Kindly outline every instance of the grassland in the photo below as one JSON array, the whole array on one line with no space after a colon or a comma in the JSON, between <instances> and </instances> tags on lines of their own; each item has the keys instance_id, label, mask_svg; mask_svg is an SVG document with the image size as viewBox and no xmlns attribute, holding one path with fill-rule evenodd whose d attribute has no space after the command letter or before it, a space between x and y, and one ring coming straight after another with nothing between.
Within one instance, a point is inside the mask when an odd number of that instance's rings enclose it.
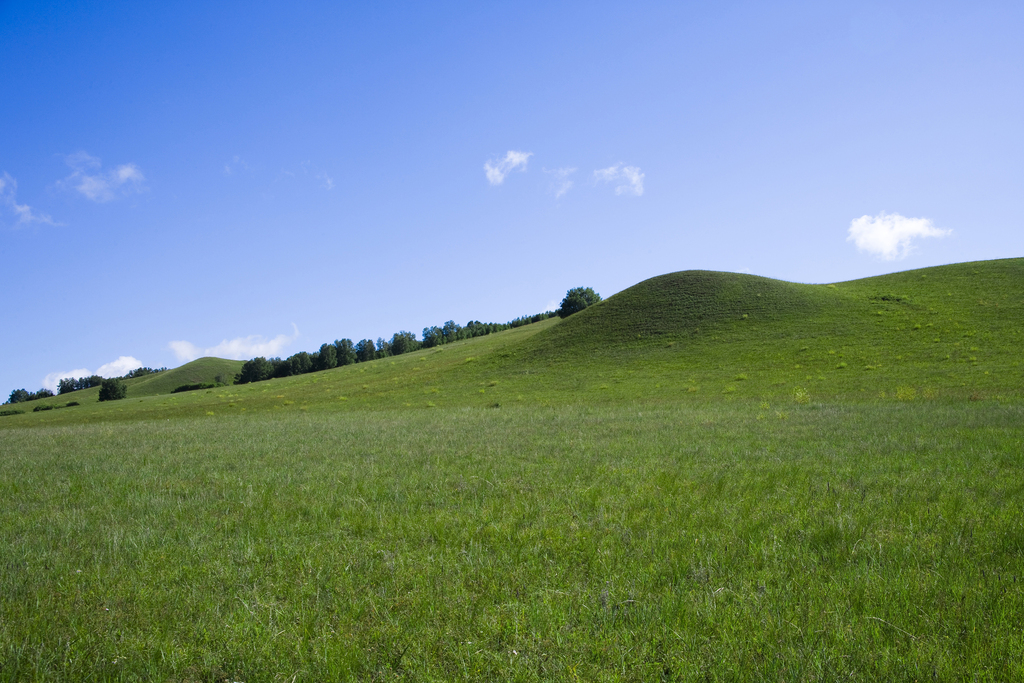
<instances>
[{"instance_id":1,"label":"grassland","mask_svg":"<svg viewBox=\"0 0 1024 683\"><path fill-rule=\"evenodd\" d=\"M553 320L434 350L294 378L171 396L159 395L0 418L0 680L316 681L323 680L1020 680L1024 675L1023 405L1018 360L1024 261L1016 259L916 271L832 286L802 285L728 274L686 273L655 278L562 322Z\"/></svg>"}]
</instances>

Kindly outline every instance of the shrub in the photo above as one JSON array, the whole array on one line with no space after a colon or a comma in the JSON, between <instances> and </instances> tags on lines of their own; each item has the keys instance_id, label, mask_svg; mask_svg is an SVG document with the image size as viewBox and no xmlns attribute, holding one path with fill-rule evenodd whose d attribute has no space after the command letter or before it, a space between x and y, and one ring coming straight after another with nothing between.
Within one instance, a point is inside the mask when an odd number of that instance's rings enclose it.
<instances>
[{"instance_id":1,"label":"shrub","mask_svg":"<svg viewBox=\"0 0 1024 683\"><path fill-rule=\"evenodd\" d=\"M23 410L11 409L0 410L0 416L7 416L19 414L23 414L24 412Z\"/></svg>"},{"instance_id":2,"label":"shrub","mask_svg":"<svg viewBox=\"0 0 1024 683\"><path fill-rule=\"evenodd\" d=\"M80 404L76 401L71 401L67 403L66 403L65 407L70 407L79 406Z\"/></svg>"},{"instance_id":3,"label":"shrub","mask_svg":"<svg viewBox=\"0 0 1024 683\"><path fill-rule=\"evenodd\" d=\"M53 410L54 407L51 405L40 405L33 408L33 412L38 412L42 411Z\"/></svg>"},{"instance_id":4,"label":"shrub","mask_svg":"<svg viewBox=\"0 0 1024 683\"><path fill-rule=\"evenodd\" d=\"M181 385L173 389L171 393L176 393L214 388L221 385L218 383L195 383L193 384L189 384Z\"/></svg>"},{"instance_id":5,"label":"shrub","mask_svg":"<svg viewBox=\"0 0 1024 683\"><path fill-rule=\"evenodd\" d=\"M123 399L127 397L127 386L123 380L119 378L111 378L109 379L104 379L100 386L99 397L99 401L110 401Z\"/></svg>"},{"instance_id":6,"label":"shrub","mask_svg":"<svg viewBox=\"0 0 1024 683\"><path fill-rule=\"evenodd\" d=\"M561 318L565 318L588 307L601 301L601 297L591 287L577 287L569 290L562 301L557 313Z\"/></svg>"},{"instance_id":7,"label":"shrub","mask_svg":"<svg viewBox=\"0 0 1024 683\"><path fill-rule=\"evenodd\" d=\"M262 381L269 379L273 376L273 365L264 357L256 357L246 362L243 366L240 373L236 377L235 383L240 384Z\"/></svg>"}]
</instances>

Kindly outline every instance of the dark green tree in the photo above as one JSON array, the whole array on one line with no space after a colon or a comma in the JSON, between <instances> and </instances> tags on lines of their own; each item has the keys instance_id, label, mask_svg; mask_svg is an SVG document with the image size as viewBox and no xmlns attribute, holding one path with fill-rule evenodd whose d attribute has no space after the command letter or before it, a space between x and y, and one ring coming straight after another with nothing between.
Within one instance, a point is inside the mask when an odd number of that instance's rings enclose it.
<instances>
[{"instance_id":1,"label":"dark green tree","mask_svg":"<svg viewBox=\"0 0 1024 683\"><path fill-rule=\"evenodd\" d=\"M373 340L368 339L364 339L356 344L355 349L357 359L361 362L365 362L374 360L376 356L376 349Z\"/></svg>"},{"instance_id":2,"label":"dark green tree","mask_svg":"<svg viewBox=\"0 0 1024 683\"><path fill-rule=\"evenodd\" d=\"M422 337L422 346L425 348L431 348L442 344L444 340L442 329L436 326L423 328Z\"/></svg>"},{"instance_id":3,"label":"dark green tree","mask_svg":"<svg viewBox=\"0 0 1024 683\"><path fill-rule=\"evenodd\" d=\"M12 391L8 400L7 403L12 404L23 402L30 400L30 394L27 390L23 389L17 389Z\"/></svg>"},{"instance_id":4,"label":"dark green tree","mask_svg":"<svg viewBox=\"0 0 1024 683\"><path fill-rule=\"evenodd\" d=\"M246 362L235 379L235 384L242 384L263 381L269 379L273 376L273 365L264 357L257 357Z\"/></svg>"},{"instance_id":5,"label":"dark green tree","mask_svg":"<svg viewBox=\"0 0 1024 683\"><path fill-rule=\"evenodd\" d=\"M316 370L326 370L331 369L337 366L337 351L335 345L326 343L321 346L316 359Z\"/></svg>"},{"instance_id":6,"label":"dark green tree","mask_svg":"<svg viewBox=\"0 0 1024 683\"><path fill-rule=\"evenodd\" d=\"M557 312L561 318L565 318L586 308L601 301L601 297L591 287L577 287L569 290L561 303L560 307Z\"/></svg>"},{"instance_id":7,"label":"dark green tree","mask_svg":"<svg viewBox=\"0 0 1024 683\"><path fill-rule=\"evenodd\" d=\"M73 378L64 378L59 380L58 385L58 394L64 394L72 392L78 389L80 380Z\"/></svg>"},{"instance_id":8,"label":"dark green tree","mask_svg":"<svg viewBox=\"0 0 1024 683\"><path fill-rule=\"evenodd\" d=\"M450 343L457 340L459 338L459 334L462 328L452 320L449 320L443 325L442 332L444 343Z\"/></svg>"},{"instance_id":9,"label":"dark green tree","mask_svg":"<svg viewBox=\"0 0 1024 683\"><path fill-rule=\"evenodd\" d=\"M303 351L295 354L288 359L290 366L290 375L301 375L312 371L313 367L313 363L309 353Z\"/></svg>"},{"instance_id":10,"label":"dark green tree","mask_svg":"<svg viewBox=\"0 0 1024 683\"><path fill-rule=\"evenodd\" d=\"M336 340L334 344L336 351L337 365L341 366L353 364L357 361L354 345L351 339L347 339Z\"/></svg>"},{"instance_id":11,"label":"dark green tree","mask_svg":"<svg viewBox=\"0 0 1024 683\"><path fill-rule=\"evenodd\" d=\"M390 343L392 355L399 355L417 350L420 345L416 338L414 333L405 331L401 331L394 334Z\"/></svg>"},{"instance_id":12,"label":"dark green tree","mask_svg":"<svg viewBox=\"0 0 1024 683\"><path fill-rule=\"evenodd\" d=\"M99 397L99 401L110 401L123 399L127 397L127 384L120 378L104 379L100 386Z\"/></svg>"}]
</instances>

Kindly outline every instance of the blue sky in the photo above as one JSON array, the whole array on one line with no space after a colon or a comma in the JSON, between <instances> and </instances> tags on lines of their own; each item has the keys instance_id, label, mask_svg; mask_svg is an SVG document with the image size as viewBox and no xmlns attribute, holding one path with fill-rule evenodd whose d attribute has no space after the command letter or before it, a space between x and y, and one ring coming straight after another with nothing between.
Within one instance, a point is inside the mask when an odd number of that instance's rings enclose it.
<instances>
[{"instance_id":1,"label":"blue sky","mask_svg":"<svg viewBox=\"0 0 1024 683\"><path fill-rule=\"evenodd\" d=\"M592 286L605 297L653 275L693 268L747 272L799 282L830 282L937 264L1024 255L1024 9L1021 3L508 3L55 3L0 0L0 262L5 282L0 390L37 389L63 372L114 374L128 364L175 367L194 355L287 355L341 338L375 338L453 320L501 321L544 310L574 286Z\"/></svg>"}]
</instances>

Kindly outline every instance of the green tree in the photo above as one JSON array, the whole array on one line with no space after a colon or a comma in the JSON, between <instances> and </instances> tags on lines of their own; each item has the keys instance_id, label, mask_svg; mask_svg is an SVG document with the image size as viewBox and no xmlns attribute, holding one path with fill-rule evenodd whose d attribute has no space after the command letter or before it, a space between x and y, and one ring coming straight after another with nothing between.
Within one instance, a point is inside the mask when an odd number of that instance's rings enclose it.
<instances>
[{"instance_id":1,"label":"green tree","mask_svg":"<svg viewBox=\"0 0 1024 683\"><path fill-rule=\"evenodd\" d=\"M401 331L394 334L390 343L391 351L392 355L399 355L417 350L420 345L416 338L414 333L405 331Z\"/></svg>"},{"instance_id":2,"label":"green tree","mask_svg":"<svg viewBox=\"0 0 1024 683\"><path fill-rule=\"evenodd\" d=\"M58 394L64 394L72 392L79 388L79 381L74 378L64 378L59 380L58 385Z\"/></svg>"},{"instance_id":3,"label":"green tree","mask_svg":"<svg viewBox=\"0 0 1024 683\"><path fill-rule=\"evenodd\" d=\"M587 307L602 301L601 297L591 287L577 287L569 290L561 303L560 307L557 312L560 318L564 318L583 310Z\"/></svg>"},{"instance_id":4,"label":"green tree","mask_svg":"<svg viewBox=\"0 0 1024 683\"><path fill-rule=\"evenodd\" d=\"M99 397L99 401L110 401L123 399L127 397L127 385L121 378L110 378L103 380L100 386Z\"/></svg>"},{"instance_id":5,"label":"green tree","mask_svg":"<svg viewBox=\"0 0 1024 683\"><path fill-rule=\"evenodd\" d=\"M357 358L360 362L365 362L374 360L376 356L376 349L373 340L368 339L364 339L356 344L355 350Z\"/></svg>"},{"instance_id":6,"label":"green tree","mask_svg":"<svg viewBox=\"0 0 1024 683\"><path fill-rule=\"evenodd\" d=\"M317 356L315 370L325 370L334 368L338 365L337 358L337 350L334 344L325 344L321 346Z\"/></svg>"},{"instance_id":7,"label":"green tree","mask_svg":"<svg viewBox=\"0 0 1024 683\"><path fill-rule=\"evenodd\" d=\"M312 371L313 367L313 362L308 353L303 351L295 354L288 359L290 366L290 375L296 375L304 374Z\"/></svg>"},{"instance_id":8,"label":"green tree","mask_svg":"<svg viewBox=\"0 0 1024 683\"><path fill-rule=\"evenodd\" d=\"M17 389L12 391L7 402L13 404L23 402L30 400L30 394L27 390L23 389Z\"/></svg>"},{"instance_id":9,"label":"green tree","mask_svg":"<svg viewBox=\"0 0 1024 683\"><path fill-rule=\"evenodd\" d=\"M336 351L337 365L341 366L353 364L357 361L354 345L351 339L347 339L336 340L334 344Z\"/></svg>"},{"instance_id":10,"label":"green tree","mask_svg":"<svg viewBox=\"0 0 1024 683\"><path fill-rule=\"evenodd\" d=\"M235 384L242 384L267 380L273 376L273 365L264 357L257 357L245 363L235 379Z\"/></svg>"},{"instance_id":11,"label":"green tree","mask_svg":"<svg viewBox=\"0 0 1024 683\"><path fill-rule=\"evenodd\" d=\"M437 346L442 343L444 339L442 329L436 326L423 328L422 336L423 340L421 345L426 348L431 348Z\"/></svg>"}]
</instances>

